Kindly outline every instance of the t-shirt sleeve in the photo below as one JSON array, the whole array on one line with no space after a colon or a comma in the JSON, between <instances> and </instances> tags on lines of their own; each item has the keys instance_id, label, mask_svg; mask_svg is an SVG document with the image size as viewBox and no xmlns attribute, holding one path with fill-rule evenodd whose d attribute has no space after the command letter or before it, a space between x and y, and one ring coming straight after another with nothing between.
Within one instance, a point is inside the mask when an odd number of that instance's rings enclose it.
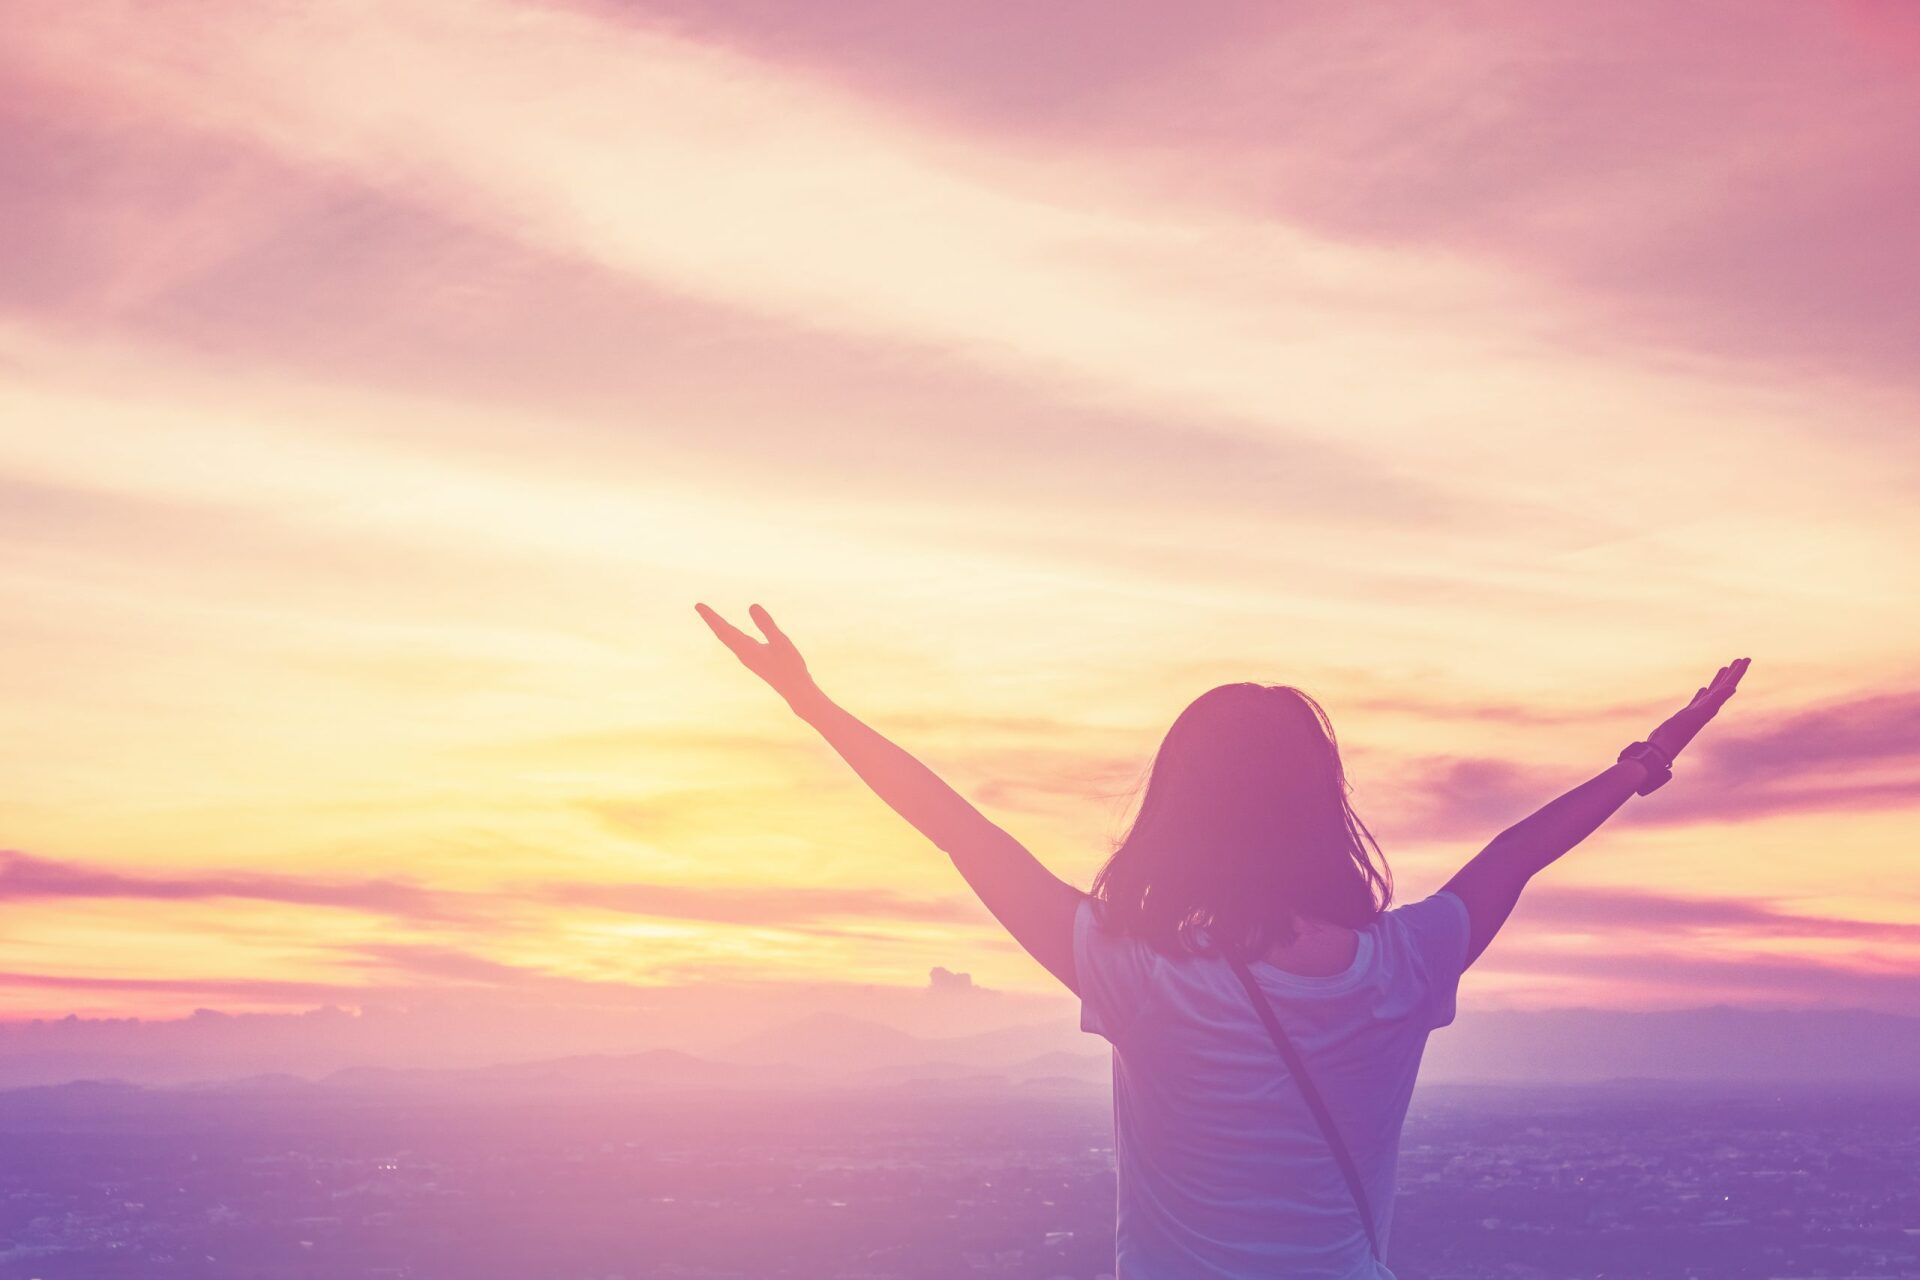
<instances>
[{"instance_id":1,"label":"t-shirt sleeve","mask_svg":"<svg viewBox=\"0 0 1920 1280\"><path fill-rule=\"evenodd\" d=\"M1080 1028L1113 1041L1124 1035L1147 998L1157 957L1149 945L1102 926L1097 918L1094 897L1084 897L1076 908L1073 936L1076 978L1081 1004Z\"/></svg>"},{"instance_id":2,"label":"t-shirt sleeve","mask_svg":"<svg viewBox=\"0 0 1920 1280\"><path fill-rule=\"evenodd\" d=\"M1462 898L1443 889L1422 900L1393 910L1424 981L1423 1003L1428 1012L1428 1026L1436 1028L1450 1024L1455 1018L1457 987L1467 964L1470 928L1468 910Z\"/></svg>"}]
</instances>

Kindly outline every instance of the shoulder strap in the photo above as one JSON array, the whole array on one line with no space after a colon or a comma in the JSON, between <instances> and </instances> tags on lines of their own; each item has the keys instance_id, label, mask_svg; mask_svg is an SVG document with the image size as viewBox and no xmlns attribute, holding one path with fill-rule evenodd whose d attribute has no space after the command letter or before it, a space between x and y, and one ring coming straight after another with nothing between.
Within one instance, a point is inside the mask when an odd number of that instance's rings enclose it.
<instances>
[{"instance_id":1,"label":"shoulder strap","mask_svg":"<svg viewBox=\"0 0 1920 1280\"><path fill-rule=\"evenodd\" d=\"M1361 1219L1374 1259L1379 1260L1381 1255L1372 1212L1357 1168L1297 1050L1281 1026L1272 1006L1241 959L1227 951L1227 959L1250 998L1255 1010L1288 1068L1316 1121L1341 1170Z\"/></svg>"}]
</instances>

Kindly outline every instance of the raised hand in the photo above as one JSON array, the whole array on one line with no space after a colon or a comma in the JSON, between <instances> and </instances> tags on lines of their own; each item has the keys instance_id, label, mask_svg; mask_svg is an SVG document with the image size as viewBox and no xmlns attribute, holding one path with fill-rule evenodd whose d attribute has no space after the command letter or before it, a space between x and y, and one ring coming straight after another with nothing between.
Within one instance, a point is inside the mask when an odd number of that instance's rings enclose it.
<instances>
[{"instance_id":1,"label":"raised hand","mask_svg":"<svg viewBox=\"0 0 1920 1280\"><path fill-rule=\"evenodd\" d=\"M1743 657L1721 668L1707 686L1698 690L1688 705L1668 718L1648 736L1648 741L1664 750L1670 758L1675 757L1712 718L1734 693L1750 662L1749 658Z\"/></svg>"},{"instance_id":2,"label":"raised hand","mask_svg":"<svg viewBox=\"0 0 1920 1280\"><path fill-rule=\"evenodd\" d=\"M789 700L813 688L812 679L798 650L759 604L750 605L749 615L767 638L763 643L732 625L705 604L695 604L696 611L743 664Z\"/></svg>"}]
</instances>

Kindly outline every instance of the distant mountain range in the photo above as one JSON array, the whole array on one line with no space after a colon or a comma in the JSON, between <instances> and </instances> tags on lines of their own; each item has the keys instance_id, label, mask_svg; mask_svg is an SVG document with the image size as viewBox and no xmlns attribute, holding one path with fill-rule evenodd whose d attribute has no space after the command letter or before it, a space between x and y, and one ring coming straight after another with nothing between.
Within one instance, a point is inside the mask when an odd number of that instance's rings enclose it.
<instances>
[{"instance_id":1,"label":"distant mountain range","mask_svg":"<svg viewBox=\"0 0 1920 1280\"><path fill-rule=\"evenodd\" d=\"M1581 1009L1468 1013L1430 1039L1423 1075L1436 1079L1549 1083L1628 1078L1686 1081L1735 1080L1758 1082L1827 1081L1906 1083L1920 1076L1920 1018L1861 1010L1763 1010L1719 1006L1675 1011L1636 1012Z\"/></svg>"},{"instance_id":2,"label":"distant mountain range","mask_svg":"<svg viewBox=\"0 0 1920 1280\"><path fill-rule=\"evenodd\" d=\"M840 1012L816 1012L695 1053L660 1047L635 1052L555 1054L491 1063L382 1061L376 1050L361 1044L354 1059L302 1069L297 1044L261 1072L259 1052L213 1053L176 1024L167 1042L139 1055L123 1047L69 1045L56 1049L0 1044L0 1088L56 1084L81 1079L177 1084L196 1079L242 1081L255 1088L324 1087L331 1090L496 1092L816 1089L990 1077L1005 1081L1104 1085L1111 1069L1104 1042L1080 1033L1070 1017L954 1036L928 1036ZM1920 1074L1920 1018L1863 1011L1787 1011L1716 1007L1668 1012L1575 1010L1469 1013L1430 1040L1423 1079L1435 1082L1573 1083L1620 1079L1765 1082L1908 1082ZM233 1027L213 1022L208 1029L223 1050L235 1049ZM349 1030L325 1018L308 1030Z\"/></svg>"}]
</instances>

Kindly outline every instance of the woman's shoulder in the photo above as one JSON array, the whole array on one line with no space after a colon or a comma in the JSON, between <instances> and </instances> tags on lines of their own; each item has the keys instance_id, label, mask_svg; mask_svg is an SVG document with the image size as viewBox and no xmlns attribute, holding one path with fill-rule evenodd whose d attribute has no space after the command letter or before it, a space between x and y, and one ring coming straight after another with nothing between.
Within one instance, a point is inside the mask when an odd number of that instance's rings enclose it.
<instances>
[{"instance_id":1,"label":"woman's shoulder","mask_svg":"<svg viewBox=\"0 0 1920 1280\"><path fill-rule=\"evenodd\" d=\"M1073 934L1077 990L1082 1003L1082 1029L1116 1039L1136 1018L1159 983L1166 958L1129 930L1104 901L1090 895L1077 904Z\"/></svg>"},{"instance_id":2,"label":"woman's shoulder","mask_svg":"<svg viewBox=\"0 0 1920 1280\"><path fill-rule=\"evenodd\" d=\"M1465 968L1471 922L1463 898L1443 888L1421 899L1379 912L1367 927L1385 952L1409 955L1425 970L1438 974L1457 973Z\"/></svg>"},{"instance_id":3,"label":"woman's shoulder","mask_svg":"<svg viewBox=\"0 0 1920 1280\"><path fill-rule=\"evenodd\" d=\"M1388 908L1377 913L1367 927L1380 932L1411 930L1422 931L1437 929L1464 929L1468 922L1467 909L1464 900L1451 890L1440 889L1423 898Z\"/></svg>"}]
</instances>

